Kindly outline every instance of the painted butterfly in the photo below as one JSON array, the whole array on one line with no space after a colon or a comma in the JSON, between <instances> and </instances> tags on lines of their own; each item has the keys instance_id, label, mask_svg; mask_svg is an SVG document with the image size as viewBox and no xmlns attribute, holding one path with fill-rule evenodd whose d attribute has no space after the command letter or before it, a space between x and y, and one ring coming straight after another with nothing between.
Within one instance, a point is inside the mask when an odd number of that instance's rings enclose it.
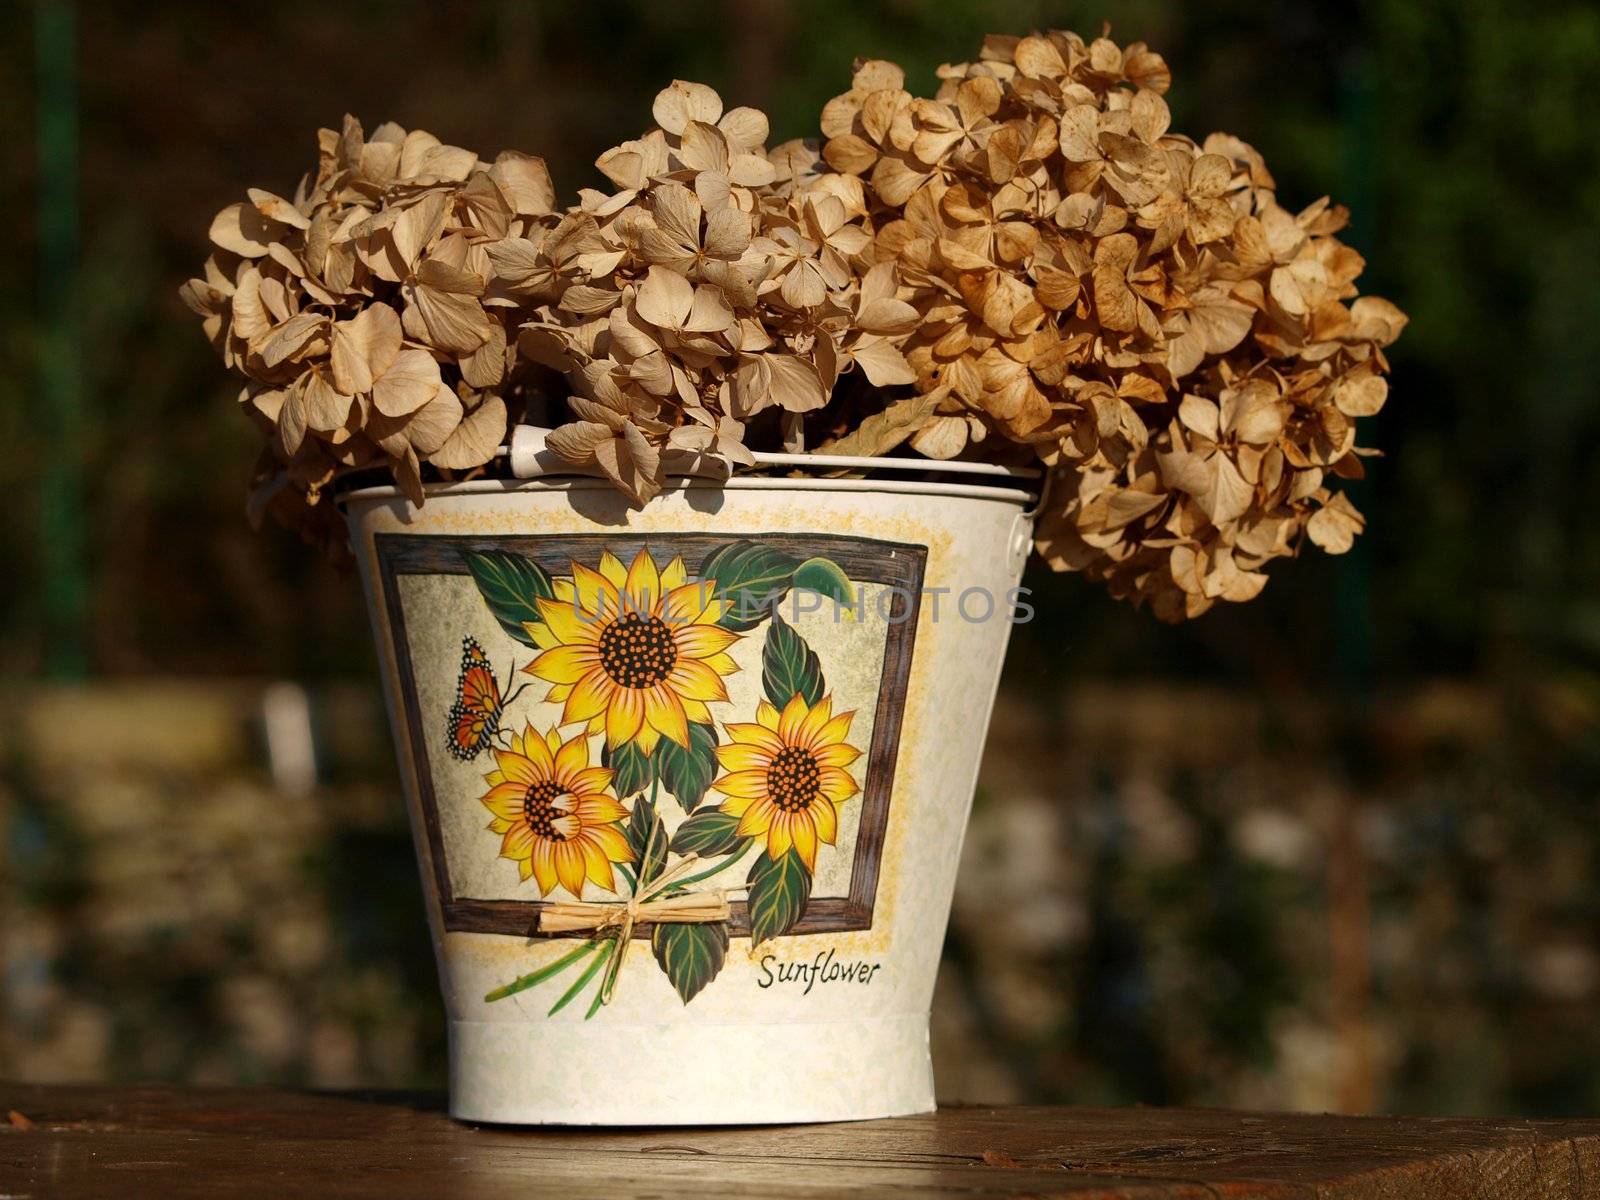
<instances>
[{"instance_id":1,"label":"painted butterfly","mask_svg":"<svg viewBox=\"0 0 1600 1200\"><path fill-rule=\"evenodd\" d=\"M499 733L500 720L506 706L523 689L519 688L507 697L503 696L486 652L475 638L467 636L463 638L463 651L455 701L448 713L447 744L450 754L460 761L469 761L477 757Z\"/></svg>"}]
</instances>

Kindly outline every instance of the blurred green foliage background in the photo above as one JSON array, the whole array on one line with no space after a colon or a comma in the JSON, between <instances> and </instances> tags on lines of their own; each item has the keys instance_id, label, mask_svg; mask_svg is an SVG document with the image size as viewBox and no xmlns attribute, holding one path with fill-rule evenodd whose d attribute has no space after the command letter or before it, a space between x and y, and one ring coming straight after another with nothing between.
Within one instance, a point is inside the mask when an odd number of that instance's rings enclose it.
<instances>
[{"instance_id":1,"label":"blurred green foliage background","mask_svg":"<svg viewBox=\"0 0 1600 1200\"><path fill-rule=\"evenodd\" d=\"M12 249L0 278L0 548L8 584L0 593L0 743L1 1073L407 1084L440 1080L441 1044L430 961L358 590L279 531L250 532L241 513L254 436L176 288L203 260L209 216L253 184L287 193L315 160L314 130L352 111L370 127L389 118L487 153L509 146L545 155L564 195L600 180L591 159L648 124L650 99L672 77L699 79L772 114L773 142L813 132L823 101L848 87L852 55L895 58L929 91L937 64L973 57L983 34L1057 26L1147 42L1171 63L1176 129L1236 132L1264 152L1291 210L1326 193L1355 210L1349 239L1370 261L1361 285L1409 311L1387 407L1361 439L1385 453L1356 491L1370 528L1352 555L1280 565L1261 599L1174 630L1112 603L1075 577L1033 577L1041 618L1017 633L938 999L942 1087L963 1098L1236 1103L1433 1111L1600 1110L1600 903L1600 527L1587 508L1600 467L1600 148L1590 111L1600 75L1600 11L1587 3L1379 0L1348 3L731 0L721 3L105 3L35 0L0 11L0 210ZM318 780L296 800L265 770L258 717L264 680L305 685L322 751ZM1002 871L1026 858L1026 920L986 916Z\"/></svg>"}]
</instances>

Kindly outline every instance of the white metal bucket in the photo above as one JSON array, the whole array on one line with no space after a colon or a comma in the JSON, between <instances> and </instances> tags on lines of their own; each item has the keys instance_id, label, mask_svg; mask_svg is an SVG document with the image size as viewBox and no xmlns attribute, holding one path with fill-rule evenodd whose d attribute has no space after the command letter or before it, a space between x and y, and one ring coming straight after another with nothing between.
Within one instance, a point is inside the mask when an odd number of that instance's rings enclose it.
<instances>
[{"instance_id":1,"label":"white metal bucket","mask_svg":"<svg viewBox=\"0 0 1600 1200\"><path fill-rule=\"evenodd\" d=\"M489 481L433 487L420 510L387 487L352 491L343 500L375 628L450 1024L451 1112L462 1119L503 1123L649 1125L822 1121L912 1114L934 1107L927 1020L960 848L1031 531L1030 495L1017 479L938 483L885 479L735 477L722 483L685 479L638 511L597 479ZM575 916L597 928L548 930ZM727 921L699 919L725 902Z\"/></svg>"}]
</instances>

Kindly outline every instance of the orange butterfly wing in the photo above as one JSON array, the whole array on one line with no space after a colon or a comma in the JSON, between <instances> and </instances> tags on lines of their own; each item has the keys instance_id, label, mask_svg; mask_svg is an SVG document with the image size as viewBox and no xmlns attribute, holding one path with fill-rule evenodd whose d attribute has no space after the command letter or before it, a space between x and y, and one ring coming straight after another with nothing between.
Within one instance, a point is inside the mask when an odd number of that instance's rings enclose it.
<instances>
[{"instance_id":1,"label":"orange butterfly wing","mask_svg":"<svg viewBox=\"0 0 1600 1200\"><path fill-rule=\"evenodd\" d=\"M498 731L503 704L500 688L486 654L477 640L469 636L463 639L463 654L455 701L448 715L447 745L451 755L461 761L470 761L483 750Z\"/></svg>"}]
</instances>

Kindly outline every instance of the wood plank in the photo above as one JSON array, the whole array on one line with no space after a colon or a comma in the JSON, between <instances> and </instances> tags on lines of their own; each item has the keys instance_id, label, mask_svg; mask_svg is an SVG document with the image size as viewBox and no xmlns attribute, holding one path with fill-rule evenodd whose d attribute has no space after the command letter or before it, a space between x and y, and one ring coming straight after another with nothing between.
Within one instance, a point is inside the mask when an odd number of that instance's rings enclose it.
<instances>
[{"instance_id":1,"label":"wood plank","mask_svg":"<svg viewBox=\"0 0 1600 1200\"><path fill-rule=\"evenodd\" d=\"M240 1089L0 1086L0 1111L20 1114L16 1122L0 1120L0 1196L13 1198L315 1196L398 1199L460 1195L489 1200L555 1195L580 1200L629 1196L806 1198L876 1194L981 1198L1029 1196L1103 1200L1184 1200L1219 1197L1282 1200L1574 1200L1600 1195L1600 1121L1556 1121L1370 1118L1184 1110L1036 1108L950 1108L925 1117L831 1125L710 1129L514 1129L465 1125L448 1118L437 1096L322 1094Z\"/></svg>"}]
</instances>

